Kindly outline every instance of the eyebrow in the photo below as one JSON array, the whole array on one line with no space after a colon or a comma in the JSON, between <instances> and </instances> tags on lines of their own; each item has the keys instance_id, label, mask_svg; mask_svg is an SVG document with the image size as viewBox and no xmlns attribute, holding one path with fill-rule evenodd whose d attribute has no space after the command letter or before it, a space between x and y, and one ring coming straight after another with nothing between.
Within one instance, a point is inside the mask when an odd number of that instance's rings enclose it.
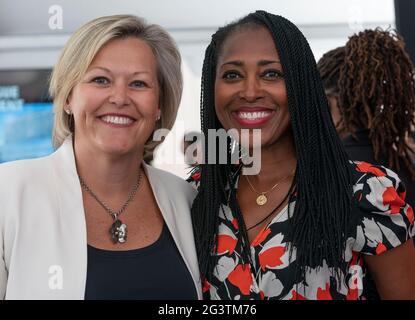
<instances>
[{"instance_id":1,"label":"eyebrow","mask_svg":"<svg viewBox=\"0 0 415 320\"><path fill-rule=\"evenodd\" d=\"M269 64L273 64L275 63L280 64L282 63L278 60L261 60L256 64L259 66L264 66ZM239 60L233 60L235 61L230 61L223 63L221 67L225 66L226 65L242 66L245 64L241 61Z\"/></svg>"},{"instance_id":2,"label":"eyebrow","mask_svg":"<svg viewBox=\"0 0 415 320\"><path fill-rule=\"evenodd\" d=\"M90 70L90 71L94 69L99 69L109 73L111 73L111 72L108 68L97 66L96 67L92 67ZM137 71L135 72L131 75L142 74L147 74L150 72L148 71Z\"/></svg>"}]
</instances>

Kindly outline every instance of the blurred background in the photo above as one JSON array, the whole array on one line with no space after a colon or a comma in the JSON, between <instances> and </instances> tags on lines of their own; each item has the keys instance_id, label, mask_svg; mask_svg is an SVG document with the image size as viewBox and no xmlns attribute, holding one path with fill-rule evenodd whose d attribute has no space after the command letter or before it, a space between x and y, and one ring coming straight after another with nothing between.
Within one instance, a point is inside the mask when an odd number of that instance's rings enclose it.
<instances>
[{"instance_id":1,"label":"blurred background","mask_svg":"<svg viewBox=\"0 0 415 320\"><path fill-rule=\"evenodd\" d=\"M150 1L134 0L111 1L107 0L0 0L0 162L42 156L53 152L51 137L53 122L52 104L48 97L48 78L62 48L71 33L86 22L99 16L115 14L134 14L146 18L148 22L159 24L168 30L176 41L181 52L183 60L184 88L183 98L174 130L156 151L153 165L157 166L184 177L187 171L182 152L183 135L188 132L200 131L199 106L200 80L204 51L214 31L221 26L255 10L262 9L287 17L301 29L309 41L317 61L326 51L345 44L349 36L363 29L380 27L385 28L396 28L413 32L407 21L413 20L413 14L400 5L405 2L409 3L414 1L374 0L292 0L288 1L276 0L173 0L154 0ZM409 36L414 42L415 35Z\"/></svg>"}]
</instances>

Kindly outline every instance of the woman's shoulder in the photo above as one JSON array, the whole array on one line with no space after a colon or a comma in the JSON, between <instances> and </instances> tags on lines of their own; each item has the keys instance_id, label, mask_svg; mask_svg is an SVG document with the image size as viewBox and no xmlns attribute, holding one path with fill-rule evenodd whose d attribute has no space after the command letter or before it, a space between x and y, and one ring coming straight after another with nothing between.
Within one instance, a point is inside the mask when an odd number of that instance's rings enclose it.
<instances>
[{"instance_id":1,"label":"woman's shoulder","mask_svg":"<svg viewBox=\"0 0 415 320\"><path fill-rule=\"evenodd\" d=\"M396 205L404 205L406 196L406 188L399 175L392 170L384 166L361 161L351 161L353 180L353 190L354 198L358 197L356 201L360 202L363 198L368 200L371 205L375 208L384 211L389 206L392 211L397 210Z\"/></svg>"},{"instance_id":2,"label":"woman's shoulder","mask_svg":"<svg viewBox=\"0 0 415 320\"><path fill-rule=\"evenodd\" d=\"M166 188L174 195L184 194L193 198L196 194L196 190L189 185L184 179L174 174L164 170L146 164L147 171L151 174L152 177L157 177L160 183Z\"/></svg>"},{"instance_id":3,"label":"woman's shoulder","mask_svg":"<svg viewBox=\"0 0 415 320\"><path fill-rule=\"evenodd\" d=\"M379 180L387 179L391 180L395 180L397 183L401 181L397 173L390 169L385 166L378 164L373 164L368 162L362 161L349 161L352 168L353 174L355 179L360 180L363 178L369 179L367 178L377 177L382 179Z\"/></svg>"},{"instance_id":4,"label":"woman's shoulder","mask_svg":"<svg viewBox=\"0 0 415 320\"><path fill-rule=\"evenodd\" d=\"M405 242L414 235L414 212L410 205L405 202L406 190L404 185L398 175L393 171L381 165L376 165L365 162L357 161L351 162L353 174L353 203L352 230L356 233L354 237L356 239L355 250L368 254L379 254L400 245Z\"/></svg>"},{"instance_id":5,"label":"woman's shoulder","mask_svg":"<svg viewBox=\"0 0 415 320\"><path fill-rule=\"evenodd\" d=\"M46 156L38 158L31 159L17 160L4 163L0 163L0 185L4 185L5 182L9 183L21 180L32 180L37 176L42 177L47 171L51 169L50 161L51 155Z\"/></svg>"},{"instance_id":6,"label":"woman's shoulder","mask_svg":"<svg viewBox=\"0 0 415 320\"><path fill-rule=\"evenodd\" d=\"M406 187L398 175L393 170L381 165L376 165L360 161L352 161L353 187L353 192L354 200L358 202L360 207L369 210L376 210L380 212L393 214L398 213L400 209L404 208L411 210L410 206L406 204L405 200L406 196Z\"/></svg>"}]
</instances>

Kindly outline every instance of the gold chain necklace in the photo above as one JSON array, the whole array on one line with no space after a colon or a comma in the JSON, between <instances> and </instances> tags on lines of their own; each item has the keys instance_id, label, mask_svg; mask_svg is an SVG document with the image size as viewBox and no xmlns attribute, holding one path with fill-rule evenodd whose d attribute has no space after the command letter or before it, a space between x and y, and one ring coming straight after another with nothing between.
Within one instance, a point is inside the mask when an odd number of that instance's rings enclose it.
<instances>
[{"instance_id":1,"label":"gold chain necklace","mask_svg":"<svg viewBox=\"0 0 415 320\"><path fill-rule=\"evenodd\" d=\"M275 189L280 183L284 181L288 178L292 176L295 171L295 168L289 175L280 180L270 189L266 191L260 192L262 191L257 191L253 186L248 177L248 175L245 175L247 181L250 187L255 193L259 194L256 200L257 205L261 206L265 205L268 201L268 199L266 195L268 193Z\"/></svg>"},{"instance_id":2,"label":"gold chain necklace","mask_svg":"<svg viewBox=\"0 0 415 320\"><path fill-rule=\"evenodd\" d=\"M112 240L115 244L118 243L125 243L127 239L127 228L126 224L122 222L118 217L124 212L128 205L133 199L140 185L141 178L142 174L140 169L136 183L133 187L126 201L120 209L116 211L110 208L107 204L100 200L97 196L86 184L79 174L80 183L83 189L89 193L102 207L110 214L114 221L109 230L110 235Z\"/></svg>"}]
</instances>

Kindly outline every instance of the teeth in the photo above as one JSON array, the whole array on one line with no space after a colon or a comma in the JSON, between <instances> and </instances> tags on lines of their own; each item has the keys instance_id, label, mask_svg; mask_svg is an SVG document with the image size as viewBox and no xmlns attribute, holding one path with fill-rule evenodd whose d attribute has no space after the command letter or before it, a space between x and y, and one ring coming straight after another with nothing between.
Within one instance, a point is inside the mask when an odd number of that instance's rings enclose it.
<instances>
[{"instance_id":1,"label":"teeth","mask_svg":"<svg viewBox=\"0 0 415 320\"><path fill-rule=\"evenodd\" d=\"M130 124L134 121L133 120L127 117L115 116L108 116L110 115L100 118L105 122L115 124L119 124L123 125Z\"/></svg>"},{"instance_id":2,"label":"teeth","mask_svg":"<svg viewBox=\"0 0 415 320\"><path fill-rule=\"evenodd\" d=\"M243 119L254 120L267 117L268 116L272 113L268 111L263 111L261 112L238 112L238 116Z\"/></svg>"}]
</instances>

